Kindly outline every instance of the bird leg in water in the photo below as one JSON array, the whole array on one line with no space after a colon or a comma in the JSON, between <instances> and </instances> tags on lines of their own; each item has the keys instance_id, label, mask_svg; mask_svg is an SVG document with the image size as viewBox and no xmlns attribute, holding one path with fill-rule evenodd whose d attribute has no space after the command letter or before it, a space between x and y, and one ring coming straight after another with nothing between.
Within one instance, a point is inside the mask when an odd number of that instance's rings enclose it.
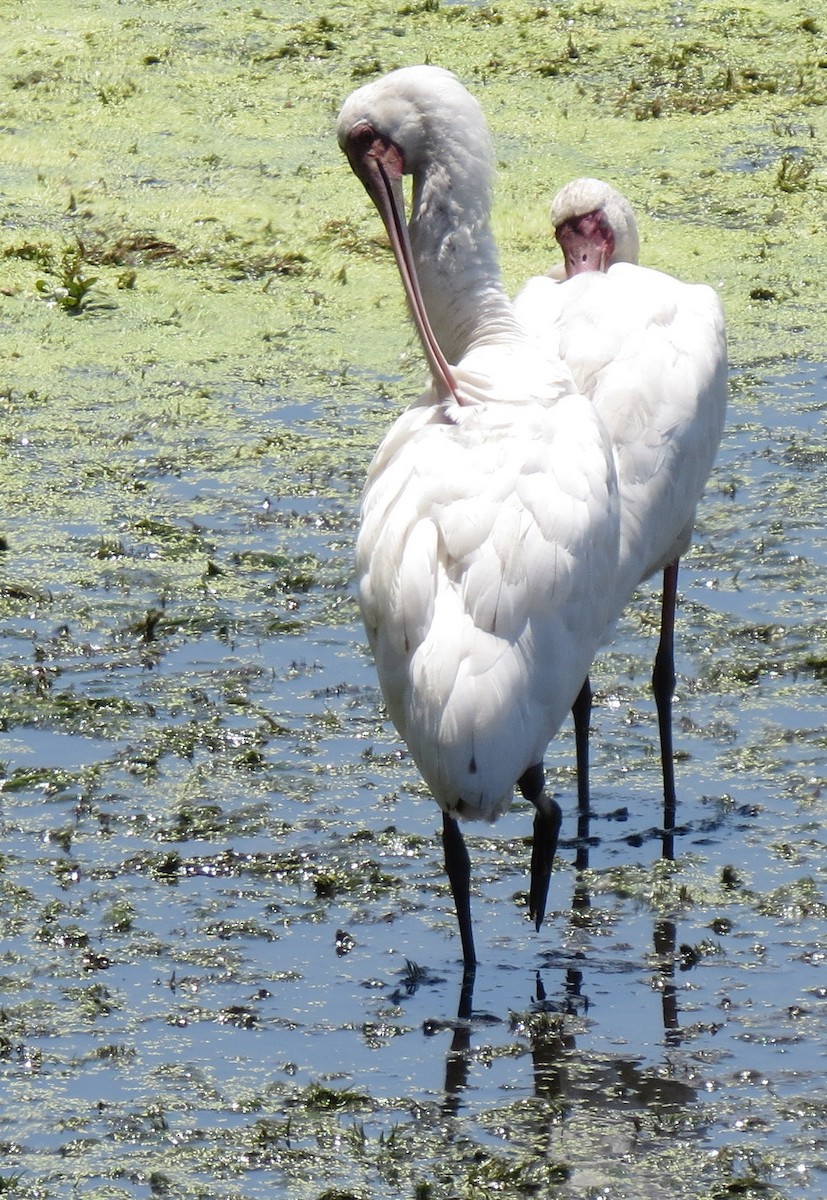
<instances>
[{"instance_id":1,"label":"bird leg in water","mask_svg":"<svg viewBox=\"0 0 827 1200\"><path fill-rule=\"evenodd\" d=\"M475 966L476 960L472 930L470 903L470 858L457 820L443 811L443 842L445 865L452 890L461 938L464 962L466 970Z\"/></svg>"},{"instance_id":2,"label":"bird leg in water","mask_svg":"<svg viewBox=\"0 0 827 1200\"><path fill-rule=\"evenodd\" d=\"M653 671L652 682L658 716L664 792L664 813L663 856L668 859L674 858L674 829L676 817L676 797L674 773L672 727L672 702L675 686L674 651L674 626L678 571L678 559L664 569L660 638Z\"/></svg>"},{"instance_id":3,"label":"bird leg in water","mask_svg":"<svg viewBox=\"0 0 827 1200\"><path fill-rule=\"evenodd\" d=\"M588 866L588 853L586 841L589 829L590 804L589 747L590 722L592 707L592 692L588 676L572 706L575 734L578 806L578 846L575 866L580 870Z\"/></svg>"},{"instance_id":4,"label":"bird leg in water","mask_svg":"<svg viewBox=\"0 0 827 1200\"><path fill-rule=\"evenodd\" d=\"M556 850L562 815L560 806L545 794L543 765L539 763L529 768L518 780L518 785L523 796L534 804L536 810L532 851L529 902L530 915L538 932L544 919L551 870Z\"/></svg>"}]
</instances>

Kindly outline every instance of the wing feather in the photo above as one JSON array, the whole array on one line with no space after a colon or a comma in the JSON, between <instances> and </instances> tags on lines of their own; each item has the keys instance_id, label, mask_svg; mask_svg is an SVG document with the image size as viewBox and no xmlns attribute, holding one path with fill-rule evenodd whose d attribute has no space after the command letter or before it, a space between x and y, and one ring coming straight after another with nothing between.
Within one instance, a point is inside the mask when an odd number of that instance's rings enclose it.
<instances>
[{"instance_id":1,"label":"wing feather","mask_svg":"<svg viewBox=\"0 0 827 1200\"><path fill-rule=\"evenodd\" d=\"M620 612L639 583L685 551L691 534L695 511L710 472L723 429L727 396L727 360L723 313L718 295L706 285L686 284L662 272L620 262L605 272L585 272L559 283L546 277L530 280L514 304L519 318L550 356L561 355L581 391L592 401L614 444L621 498L621 553L616 589L616 613Z\"/></svg>"},{"instance_id":2,"label":"wing feather","mask_svg":"<svg viewBox=\"0 0 827 1200\"><path fill-rule=\"evenodd\" d=\"M611 447L592 406L581 395L556 393L552 403L471 404L449 423L416 406L400 417L377 453L366 485L357 554L362 608L388 709L439 803L448 810L491 819L509 805L516 779L540 758L586 676L608 616L612 578L617 564L619 515Z\"/></svg>"}]
</instances>

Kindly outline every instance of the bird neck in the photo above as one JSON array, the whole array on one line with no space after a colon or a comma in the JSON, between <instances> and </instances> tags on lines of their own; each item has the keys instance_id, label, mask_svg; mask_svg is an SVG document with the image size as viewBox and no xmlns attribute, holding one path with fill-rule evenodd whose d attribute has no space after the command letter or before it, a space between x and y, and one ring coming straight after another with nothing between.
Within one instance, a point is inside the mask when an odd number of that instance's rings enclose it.
<instances>
[{"instance_id":1,"label":"bird neck","mask_svg":"<svg viewBox=\"0 0 827 1200\"><path fill-rule=\"evenodd\" d=\"M412 214L409 226L411 244L426 311L442 351L450 363L457 363L474 346L522 336L501 281L497 251L490 223L490 167L472 154L453 154L450 170L443 161L433 163L414 179Z\"/></svg>"}]
</instances>

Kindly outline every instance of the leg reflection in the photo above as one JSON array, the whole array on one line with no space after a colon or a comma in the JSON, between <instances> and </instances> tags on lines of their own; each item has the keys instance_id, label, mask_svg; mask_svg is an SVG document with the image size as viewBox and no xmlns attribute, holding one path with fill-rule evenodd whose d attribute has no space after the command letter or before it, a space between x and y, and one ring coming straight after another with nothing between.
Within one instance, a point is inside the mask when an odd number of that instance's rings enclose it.
<instances>
[{"instance_id":1,"label":"leg reflection","mask_svg":"<svg viewBox=\"0 0 827 1200\"><path fill-rule=\"evenodd\" d=\"M572 1091L568 1068L571 1053L576 1049L575 1035L565 1029L574 1014L582 1015L589 1010L589 997L584 991L584 971L570 961L573 957L586 963L590 947L579 939L581 948L577 953L566 953L564 996L549 1000L541 975L537 972L532 1010L521 1022L520 1034L529 1038L533 1070L535 1095L556 1105ZM474 1025L473 1000L476 968L469 964L463 974L456 1019L452 1024L452 1039L446 1055L443 1112L451 1117L457 1114L469 1082L471 1063L471 1036ZM677 933L675 921L669 917L654 920L653 934L656 980L661 997L664 1044L669 1047L680 1046L682 1039L679 1021L678 991L675 981ZM590 812L587 803L579 806L575 881L572 899L571 923L583 931L587 939L597 913L590 917L591 899L586 873L589 867L590 838ZM653 1085L647 1073L633 1063L629 1068L635 1091L644 1096ZM673 850L670 838L663 846L663 857L670 860ZM561 965L558 951L549 956L547 965ZM613 1072L621 1071L622 1059L611 1067ZM677 1094L678 1086L673 1080L671 1085Z\"/></svg>"},{"instance_id":2,"label":"leg reflection","mask_svg":"<svg viewBox=\"0 0 827 1200\"><path fill-rule=\"evenodd\" d=\"M657 919L654 925L654 949L658 964L659 984L661 989L664 1038L667 1045L674 1046L681 1044L677 990L674 980L675 967L676 923L670 919Z\"/></svg>"},{"instance_id":3,"label":"leg reflection","mask_svg":"<svg viewBox=\"0 0 827 1200\"><path fill-rule=\"evenodd\" d=\"M446 1058L443 1111L446 1115L455 1116L459 1108L461 1095L468 1085L471 1024L473 1012L473 994L476 972L475 967L471 966L464 969L457 1014L451 1044Z\"/></svg>"}]
</instances>

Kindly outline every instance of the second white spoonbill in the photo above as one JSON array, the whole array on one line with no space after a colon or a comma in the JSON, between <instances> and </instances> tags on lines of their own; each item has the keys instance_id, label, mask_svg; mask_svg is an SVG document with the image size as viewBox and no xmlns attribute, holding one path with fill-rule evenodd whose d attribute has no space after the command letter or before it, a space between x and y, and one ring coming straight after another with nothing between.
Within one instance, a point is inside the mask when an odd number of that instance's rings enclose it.
<instances>
[{"instance_id":1,"label":"second white spoonbill","mask_svg":"<svg viewBox=\"0 0 827 1200\"><path fill-rule=\"evenodd\" d=\"M615 579L611 621L616 620L639 584L657 571L663 571L661 630L652 684L657 705L664 788L664 848L671 857L676 804L672 744L672 700L675 682L673 639L679 558L689 547L696 513L722 435L727 401L727 356L723 311L718 295L710 286L685 283L667 274L637 265L638 235L634 214L626 198L602 181L583 177L565 186L552 201L552 222L564 255L566 279L558 283L548 275L530 280L514 302L519 319L555 362L562 358L582 391L590 397L614 444L621 501L621 538L619 570ZM588 682L574 720L588 723ZM579 756L578 772L587 773L587 755ZM587 784L580 780L579 793L587 799Z\"/></svg>"}]
</instances>

